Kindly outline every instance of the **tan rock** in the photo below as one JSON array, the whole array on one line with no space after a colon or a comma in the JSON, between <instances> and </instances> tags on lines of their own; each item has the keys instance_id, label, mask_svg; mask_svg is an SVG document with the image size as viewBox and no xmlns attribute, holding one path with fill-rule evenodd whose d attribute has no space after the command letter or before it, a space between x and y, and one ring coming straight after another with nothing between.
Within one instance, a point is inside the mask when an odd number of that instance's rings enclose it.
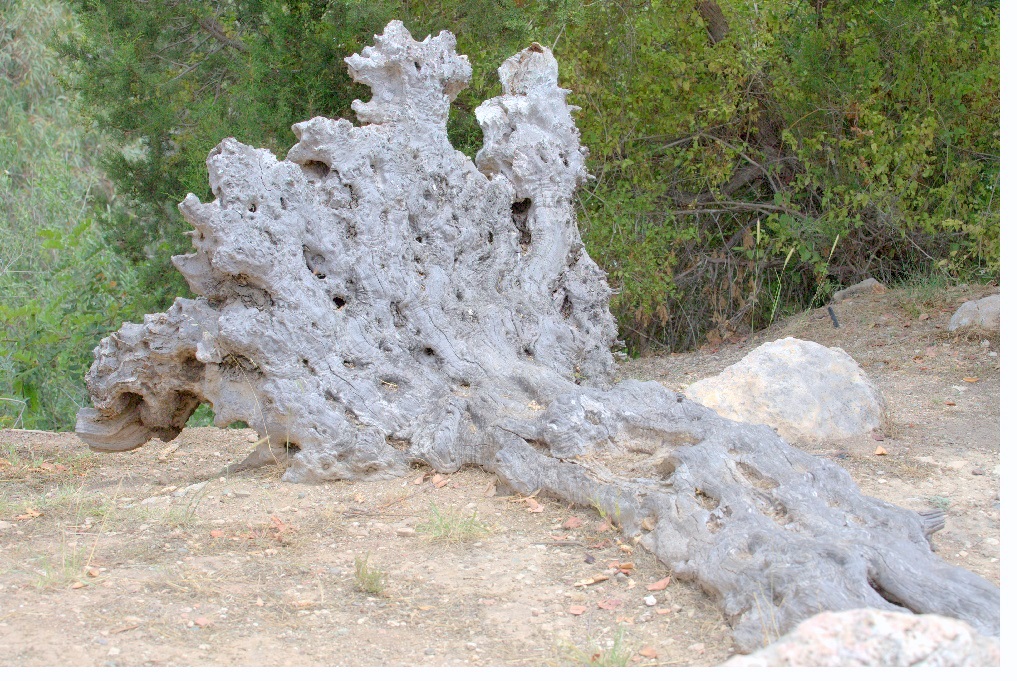
<instances>
[{"instance_id":1,"label":"tan rock","mask_svg":"<svg viewBox=\"0 0 1017 681\"><path fill-rule=\"evenodd\" d=\"M918 615L871 609L859 609L842 612L823 612L801 623L793 631L769 646L750 655L732 657L723 666L742 667L765 666L999 666L1000 650L998 638L981 635L966 623L951 618L934 615Z\"/></svg>"}]
</instances>

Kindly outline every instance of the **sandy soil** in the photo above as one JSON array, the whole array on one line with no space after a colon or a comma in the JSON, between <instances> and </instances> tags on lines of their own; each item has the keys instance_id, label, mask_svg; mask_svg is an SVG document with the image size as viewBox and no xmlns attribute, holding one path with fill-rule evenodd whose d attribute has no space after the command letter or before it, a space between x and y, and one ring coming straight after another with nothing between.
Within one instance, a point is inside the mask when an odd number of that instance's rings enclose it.
<instances>
[{"instance_id":1,"label":"sandy soil","mask_svg":"<svg viewBox=\"0 0 1017 681\"><path fill-rule=\"evenodd\" d=\"M252 448L253 431L194 428L171 443L154 442L128 453L93 455L73 434L0 431L0 657L3 665L715 665L732 655L730 631L715 603L695 585L672 582L662 590L646 589L668 575L651 554L629 545L592 510L563 506L551 499L496 496L493 476L474 468L437 480L425 468L393 481L303 486L281 483L279 469L266 468L232 477L214 477L226 462L241 460ZM845 349L886 394L892 412L883 433L842 443L796 443L845 466L866 493L914 509L947 508L948 524L933 540L943 558L999 583L999 337L947 333L947 319L960 302L999 291L988 287L963 287L949 290L909 289L857 298L835 307L840 324L835 330L826 312L804 313L754 336L687 354L643 358L623 364L620 377L655 380L676 389L723 369L763 342L791 336Z\"/></svg>"}]
</instances>

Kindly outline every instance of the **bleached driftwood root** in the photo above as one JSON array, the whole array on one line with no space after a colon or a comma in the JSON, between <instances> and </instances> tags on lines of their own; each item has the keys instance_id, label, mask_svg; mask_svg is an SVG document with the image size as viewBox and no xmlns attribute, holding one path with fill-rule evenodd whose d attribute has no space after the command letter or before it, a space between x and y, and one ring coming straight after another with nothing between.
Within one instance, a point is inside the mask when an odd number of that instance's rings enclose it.
<instances>
[{"instance_id":1,"label":"bleached driftwood root","mask_svg":"<svg viewBox=\"0 0 1017 681\"><path fill-rule=\"evenodd\" d=\"M353 77L373 87L373 99L352 105L364 126L319 117L293 127L298 139L285 161L227 138L208 156L214 201L205 205L191 194L179 206L193 229L194 253L173 259L196 295L102 340L87 379L95 408L80 411L77 431L95 450L131 450L153 437L172 439L201 401L212 405L218 426L242 419L267 438L252 460L287 459L286 480L305 482L399 475L418 462L447 473L469 464L486 467L518 492L545 491L577 504L597 504L682 578L695 580L720 599L742 650L753 649L817 612L870 606L956 616L993 635L999 630L999 589L967 571L949 566L931 552L927 538L942 522L862 495L843 469L788 446L767 428L730 422L655 383L610 383L615 335L604 274L588 256L579 237L572 205L575 188L586 179L583 150L550 52L535 43L500 68L504 93L476 110L486 141L475 163L451 147L445 130L450 101L469 81L472 69L448 32L416 43L399 22L392 22L374 45L347 60Z\"/></svg>"}]
</instances>

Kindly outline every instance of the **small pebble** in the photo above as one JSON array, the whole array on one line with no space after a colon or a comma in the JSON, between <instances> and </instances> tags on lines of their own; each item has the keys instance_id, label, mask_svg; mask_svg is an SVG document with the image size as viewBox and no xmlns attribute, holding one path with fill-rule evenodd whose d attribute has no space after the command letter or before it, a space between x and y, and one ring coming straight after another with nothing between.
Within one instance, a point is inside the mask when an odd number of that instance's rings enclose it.
<instances>
[{"instance_id":1,"label":"small pebble","mask_svg":"<svg viewBox=\"0 0 1017 681\"><path fill-rule=\"evenodd\" d=\"M652 595L647 595L643 600L645 605L649 607L655 606L657 603L657 599Z\"/></svg>"},{"instance_id":2,"label":"small pebble","mask_svg":"<svg viewBox=\"0 0 1017 681\"><path fill-rule=\"evenodd\" d=\"M467 642L465 645L466 649L471 650L476 650L478 645L474 642Z\"/></svg>"},{"instance_id":3,"label":"small pebble","mask_svg":"<svg viewBox=\"0 0 1017 681\"><path fill-rule=\"evenodd\" d=\"M979 468L974 468L971 472L972 475L979 476L985 475L985 471L983 469Z\"/></svg>"},{"instance_id":4,"label":"small pebble","mask_svg":"<svg viewBox=\"0 0 1017 681\"><path fill-rule=\"evenodd\" d=\"M423 652L425 656L433 656L437 653L436 652L433 648L428 648L423 651Z\"/></svg>"},{"instance_id":5,"label":"small pebble","mask_svg":"<svg viewBox=\"0 0 1017 681\"><path fill-rule=\"evenodd\" d=\"M413 537L416 533L415 529L410 527L401 527L396 529L397 536L406 537Z\"/></svg>"},{"instance_id":6,"label":"small pebble","mask_svg":"<svg viewBox=\"0 0 1017 681\"><path fill-rule=\"evenodd\" d=\"M116 647L110 647L107 654L110 656L116 656L120 654L120 649Z\"/></svg>"},{"instance_id":7,"label":"small pebble","mask_svg":"<svg viewBox=\"0 0 1017 681\"><path fill-rule=\"evenodd\" d=\"M247 436L247 441L251 443L256 443L259 439L259 437L257 433L252 433Z\"/></svg>"}]
</instances>

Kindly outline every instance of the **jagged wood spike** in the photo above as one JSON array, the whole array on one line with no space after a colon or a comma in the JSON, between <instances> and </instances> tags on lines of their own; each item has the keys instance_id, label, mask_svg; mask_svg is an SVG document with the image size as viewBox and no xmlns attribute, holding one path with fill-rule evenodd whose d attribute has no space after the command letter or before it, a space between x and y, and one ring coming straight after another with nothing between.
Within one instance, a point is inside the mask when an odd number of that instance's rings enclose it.
<instances>
[{"instance_id":1,"label":"jagged wood spike","mask_svg":"<svg viewBox=\"0 0 1017 681\"><path fill-rule=\"evenodd\" d=\"M298 140L285 160L227 138L207 158L214 201L205 205L191 194L179 206L193 227L194 253L173 258L198 299L178 299L168 311L122 327L99 344L87 380L94 407L79 411L77 433L97 451L131 450L151 438L173 439L201 401L212 405L219 427L242 419L264 438L246 465L286 459L285 480L304 482L399 475L418 462L449 473L465 465L481 465L518 492L542 490L573 503L599 506L683 579L695 580L719 598L741 650L755 648L817 612L870 606L960 617L986 633L999 634L999 591L991 583L935 557L926 537L943 522L862 495L843 469L791 447L765 427L734 423L652 382L611 384L616 329L604 274L586 253L576 226L572 196L586 178L585 154L550 51L534 43L499 68L504 93L476 109L486 142L474 162L451 147L445 131L450 103L472 74L448 32L416 42L400 22L391 22L373 46L347 59L353 78L373 87L372 101L352 104L364 126L319 117L293 127Z\"/></svg>"}]
</instances>

